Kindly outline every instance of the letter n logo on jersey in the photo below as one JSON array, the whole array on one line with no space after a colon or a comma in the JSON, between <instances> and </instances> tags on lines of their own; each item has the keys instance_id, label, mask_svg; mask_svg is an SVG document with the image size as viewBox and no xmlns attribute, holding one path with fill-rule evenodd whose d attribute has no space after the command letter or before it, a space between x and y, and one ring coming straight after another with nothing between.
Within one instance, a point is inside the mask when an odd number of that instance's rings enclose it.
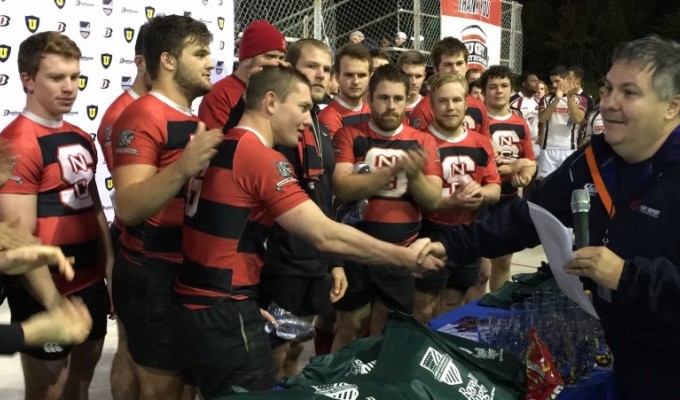
<instances>
[{"instance_id":1,"label":"letter n logo on jersey","mask_svg":"<svg viewBox=\"0 0 680 400\"><path fill-rule=\"evenodd\" d=\"M498 138L500 147L501 146L504 147L513 145L513 138L510 136L502 136Z\"/></svg>"},{"instance_id":2,"label":"letter n logo on jersey","mask_svg":"<svg viewBox=\"0 0 680 400\"><path fill-rule=\"evenodd\" d=\"M96 105L88 105L86 109L88 118L92 121L95 119L96 119L98 112L98 106Z\"/></svg>"},{"instance_id":3,"label":"letter n logo on jersey","mask_svg":"<svg viewBox=\"0 0 680 400\"><path fill-rule=\"evenodd\" d=\"M31 33L35 33L38 29L40 21L39 17L33 16L26 16L25 19L26 25L28 29Z\"/></svg>"},{"instance_id":4,"label":"letter n logo on jersey","mask_svg":"<svg viewBox=\"0 0 680 400\"><path fill-rule=\"evenodd\" d=\"M113 56L109 53L104 53L102 54L101 55L101 61L102 65L106 70L111 65L112 57Z\"/></svg>"},{"instance_id":5,"label":"letter n logo on jersey","mask_svg":"<svg viewBox=\"0 0 680 400\"><path fill-rule=\"evenodd\" d=\"M81 91L85 89L88 83L88 77L80 74L78 82L78 87Z\"/></svg>"},{"instance_id":6,"label":"letter n logo on jersey","mask_svg":"<svg viewBox=\"0 0 680 400\"><path fill-rule=\"evenodd\" d=\"M391 167L395 165L397 161L397 155L392 154L392 155L377 154L375 158L375 168L378 169L385 167Z\"/></svg>"},{"instance_id":7,"label":"letter n logo on jersey","mask_svg":"<svg viewBox=\"0 0 680 400\"><path fill-rule=\"evenodd\" d=\"M107 177L106 179L105 177L105 186L108 191L111 191L114 187L113 181L111 177Z\"/></svg>"},{"instance_id":8,"label":"letter n logo on jersey","mask_svg":"<svg viewBox=\"0 0 680 400\"><path fill-rule=\"evenodd\" d=\"M124 34L125 40L129 43L131 43L134 37L135 32L133 28L131 28L127 27L129 28L124 28Z\"/></svg>"},{"instance_id":9,"label":"letter n logo on jersey","mask_svg":"<svg viewBox=\"0 0 680 400\"><path fill-rule=\"evenodd\" d=\"M0 62L6 62L9 57L11 53L11 47L3 44L4 45L0 45Z\"/></svg>"},{"instance_id":10,"label":"letter n logo on jersey","mask_svg":"<svg viewBox=\"0 0 680 400\"><path fill-rule=\"evenodd\" d=\"M218 17L217 20L217 24L219 29L222 30L224 29L225 23L225 19L222 17Z\"/></svg>"},{"instance_id":11,"label":"letter n logo on jersey","mask_svg":"<svg viewBox=\"0 0 680 400\"><path fill-rule=\"evenodd\" d=\"M60 9L62 9L63 8L65 4L65 0L54 0L55 5Z\"/></svg>"},{"instance_id":12,"label":"letter n logo on jersey","mask_svg":"<svg viewBox=\"0 0 680 400\"><path fill-rule=\"evenodd\" d=\"M155 15L155 8L150 6L146 6L145 9L145 14L147 18L147 20L151 20Z\"/></svg>"}]
</instances>

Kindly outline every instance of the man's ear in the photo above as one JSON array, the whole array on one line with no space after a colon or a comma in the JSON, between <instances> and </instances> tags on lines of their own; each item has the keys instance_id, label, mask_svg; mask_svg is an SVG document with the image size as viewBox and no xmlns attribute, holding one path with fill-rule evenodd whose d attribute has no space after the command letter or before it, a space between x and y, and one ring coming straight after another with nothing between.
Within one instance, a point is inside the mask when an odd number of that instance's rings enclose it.
<instances>
[{"instance_id":1,"label":"man's ear","mask_svg":"<svg viewBox=\"0 0 680 400\"><path fill-rule=\"evenodd\" d=\"M177 61L174 56L167 52L163 52L160 57L160 62L161 68L163 68L169 71L173 71L175 70Z\"/></svg>"},{"instance_id":2,"label":"man's ear","mask_svg":"<svg viewBox=\"0 0 680 400\"><path fill-rule=\"evenodd\" d=\"M278 107L278 96L272 91L268 91L265 95L263 99L263 105L265 110L269 114L274 114L276 111Z\"/></svg>"},{"instance_id":3,"label":"man's ear","mask_svg":"<svg viewBox=\"0 0 680 400\"><path fill-rule=\"evenodd\" d=\"M25 72L20 73L20 79L25 92L31 94L34 92L34 78L30 76L31 75Z\"/></svg>"},{"instance_id":4,"label":"man's ear","mask_svg":"<svg viewBox=\"0 0 680 400\"><path fill-rule=\"evenodd\" d=\"M666 111L665 115L666 119L671 120L677 118L680 114L680 94L678 94L673 97L670 102Z\"/></svg>"}]
</instances>

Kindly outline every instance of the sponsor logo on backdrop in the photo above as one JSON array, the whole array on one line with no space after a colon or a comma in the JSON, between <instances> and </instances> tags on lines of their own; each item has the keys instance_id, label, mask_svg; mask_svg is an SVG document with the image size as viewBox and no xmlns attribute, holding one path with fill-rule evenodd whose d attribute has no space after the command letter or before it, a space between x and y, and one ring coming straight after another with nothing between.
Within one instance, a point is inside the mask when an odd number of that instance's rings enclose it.
<instances>
[{"instance_id":1,"label":"sponsor logo on backdrop","mask_svg":"<svg viewBox=\"0 0 680 400\"><path fill-rule=\"evenodd\" d=\"M205 7L208 3L208 0L202 0L202 3Z\"/></svg>"},{"instance_id":2,"label":"sponsor logo on backdrop","mask_svg":"<svg viewBox=\"0 0 680 400\"><path fill-rule=\"evenodd\" d=\"M39 18L35 16L25 16L25 20L27 29L32 33L34 33L38 30L40 22Z\"/></svg>"},{"instance_id":3,"label":"sponsor logo on backdrop","mask_svg":"<svg viewBox=\"0 0 680 400\"><path fill-rule=\"evenodd\" d=\"M79 114L79 112L77 111L72 111L67 113L64 115L71 117L71 116L75 116Z\"/></svg>"},{"instance_id":4,"label":"sponsor logo on backdrop","mask_svg":"<svg viewBox=\"0 0 680 400\"><path fill-rule=\"evenodd\" d=\"M87 56L81 56L81 61L92 61L93 59L93 57Z\"/></svg>"},{"instance_id":5,"label":"sponsor logo on backdrop","mask_svg":"<svg viewBox=\"0 0 680 400\"><path fill-rule=\"evenodd\" d=\"M113 10L112 5L113 7L113 0L102 0L103 6L103 11L107 16L111 15L111 14Z\"/></svg>"},{"instance_id":6,"label":"sponsor logo on backdrop","mask_svg":"<svg viewBox=\"0 0 680 400\"><path fill-rule=\"evenodd\" d=\"M125 14L126 13L133 14L137 14L139 12L138 10L124 7L122 7L121 12Z\"/></svg>"},{"instance_id":7,"label":"sponsor logo on backdrop","mask_svg":"<svg viewBox=\"0 0 680 400\"><path fill-rule=\"evenodd\" d=\"M112 37L113 29L109 27L107 27L106 29L105 27L104 36L105 38L109 38Z\"/></svg>"},{"instance_id":8,"label":"sponsor logo on backdrop","mask_svg":"<svg viewBox=\"0 0 680 400\"><path fill-rule=\"evenodd\" d=\"M78 83L78 87L80 91L84 90L87 86L89 80L88 76L82 75L80 75L79 78Z\"/></svg>"},{"instance_id":9,"label":"sponsor logo on backdrop","mask_svg":"<svg viewBox=\"0 0 680 400\"><path fill-rule=\"evenodd\" d=\"M126 90L132 86L132 78L129 76L123 76L121 80L121 85L124 91L125 90Z\"/></svg>"},{"instance_id":10,"label":"sponsor logo on backdrop","mask_svg":"<svg viewBox=\"0 0 680 400\"><path fill-rule=\"evenodd\" d=\"M91 137L92 141L96 141L96 137L97 137L96 133L89 133L90 137Z\"/></svg>"},{"instance_id":11,"label":"sponsor logo on backdrop","mask_svg":"<svg viewBox=\"0 0 680 400\"><path fill-rule=\"evenodd\" d=\"M2 115L5 116L17 116L21 113L20 111L16 111L7 109L4 109Z\"/></svg>"},{"instance_id":12,"label":"sponsor logo on backdrop","mask_svg":"<svg viewBox=\"0 0 680 400\"><path fill-rule=\"evenodd\" d=\"M222 74L224 69L224 61L218 61L216 62L215 71L217 75Z\"/></svg>"},{"instance_id":13,"label":"sponsor logo on backdrop","mask_svg":"<svg viewBox=\"0 0 680 400\"><path fill-rule=\"evenodd\" d=\"M223 50L225 47L225 42L223 41L219 41L219 50Z\"/></svg>"},{"instance_id":14,"label":"sponsor logo on backdrop","mask_svg":"<svg viewBox=\"0 0 680 400\"><path fill-rule=\"evenodd\" d=\"M110 80L108 79L102 79L101 86L100 84L100 89L105 89L109 88L110 84Z\"/></svg>"},{"instance_id":15,"label":"sponsor logo on backdrop","mask_svg":"<svg viewBox=\"0 0 680 400\"><path fill-rule=\"evenodd\" d=\"M191 17L191 11L184 11L183 15L186 17Z\"/></svg>"},{"instance_id":16,"label":"sponsor logo on backdrop","mask_svg":"<svg viewBox=\"0 0 680 400\"><path fill-rule=\"evenodd\" d=\"M468 62L468 68L474 68L484 72L487 68L489 59L487 45L487 35L481 27L477 25L473 25L467 27L461 31L461 40L467 48L469 53Z\"/></svg>"},{"instance_id":17,"label":"sponsor logo on backdrop","mask_svg":"<svg viewBox=\"0 0 680 400\"><path fill-rule=\"evenodd\" d=\"M55 5L60 9L62 9L63 8L65 4L65 0L54 0Z\"/></svg>"},{"instance_id":18,"label":"sponsor logo on backdrop","mask_svg":"<svg viewBox=\"0 0 680 400\"><path fill-rule=\"evenodd\" d=\"M219 6L223 5L223 0L218 0L218 4Z\"/></svg>"},{"instance_id":19,"label":"sponsor logo on backdrop","mask_svg":"<svg viewBox=\"0 0 680 400\"><path fill-rule=\"evenodd\" d=\"M0 15L0 27L3 27L8 26L11 20L11 19L9 16L5 15Z\"/></svg>"},{"instance_id":20,"label":"sponsor logo on backdrop","mask_svg":"<svg viewBox=\"0 0 680 400\"><path fill-rule=\"evenodd\" d=\"M224 29L225 23L225 19L222 17L218 17L217 20L217 24L219 29L222 30Z\"/></svg>"},{"instance_id":21,"label":"sponsor logo on backdrop","mask_svg":"<svg viewBox=\"0 0 680 400\"><path fill-rule=\"evenodd\" d=\"M96 119L98 112L98 106L96 105L89 105L86 107L88 119L89 118L92 122L95 118Z\"/></svg>"},{"instance_id":22,"label":"sponsor logo on backdrop","mask_svg":"<svg viewBox=\"0 0 680 400\"><path fill-rule=\"evenodd\" d=\"M119 62L121 64L134 64L134 60L131 60L120 57Z\"/></svg>"},{"instance_id":23,"label":"sponsor logo on backdrop","mask_svg":"<svg viewBox=\"0 0 680 400\"><path fill-rule=\"evenodd\" d=\"M84 21L80 21L80 33L83 38L86 39L90 36L91 26L90 22Z\"/></svg>"},{"instance_id":24,"label":"sponsor logo on backdrop","mask_svg":"<svg viewBox=\"0 0 680 400\"><path fill-rule=\"evenodd\" d=\"M108 191L111 191L114 187L113 181L111 177L107 177L106 179L105 177L105 186Z\"/></svg>"},{"instance_id":25,"label":"sponsor logo on backdrop","mask_svg":"<svg viewBox=\"0 0 680 400\"><path fill-rule=\"evenodd\" d=\"M101 56L101 62L102 66L106 69L111 65L112 59L112 55L109 53L102 53Z\"/></svg>"},{"instance_id":26,"label":"sponsor logo on backdrop","mask_svg":"<svg viewBox=\"0 0 680 400\"><path fill-rule=\"evenodd\" d=\"M208 25L213 23L213 21L208 20L200 18L199 17L199 21L204 23L204 24Z\"/></svg>"},{"instance_id":27,"label":"sponsor logo on backdrop","mask_svg":"<svg viewBox=\"0 0 680 400\"><path fill-rule=\"evenodd\" d=\"M76 2L76 6L90 7L94 7L94 4L92 3L87 2L79 0Z\"/></svg>"},{"instance_id":28,"label":"sponsor logo on backdrop","mask_svg":"<svg viewBox=\"0 0 680 400\"><path fill-rule=\"evenodd\" d=\"M147 20L151 20L155 15L155 8L150 6L146 6L145 9L145 13Z\"/></svg>"},{"instance_id":29,"label":"sponsor logo on backdrop","mask_svg":"<svg viewBox=\"0 0 680 400\"><path fill-rule=\"evenodd\" d=\"M0 62L6 62L9 57L11 53L11 46L6 45L2 44L1 46L0 44Z\"/></svg>"},{"instance_id":30,"label":"sponsor logo on backdrop","mask_svg":"<svg viewBox=\"0 0 680 400\"><path fill-rule=\"evenodd\" d=\"M5 74L0 74L0 86L3 86L7 84L9 80L9 76Z\"/></svg>"},{"instance_id":31,"label":"sponsor logo on backdrop","mask_svg":"<svg viewBox=\"0 0 680 400\"><path fill-rule=\"evenodd\" d=\"M134 37L135 32L133 28L126 27L128 28L124 28L124 36L125 40L129 43L131 43L134 38Z\"/></svg>"},{"instance_id":32,"label":"sponsor logo on backdrop","mask_svg":"<svg viewBox=\"0 0 680 400\"><path fill-rule=\"evenodd\" d=\"M66 23L62 22L58 22L57 25L56 31L57 29L57 31L62 33L65 32L66 28Z\"/></svg>"}]
</instances>

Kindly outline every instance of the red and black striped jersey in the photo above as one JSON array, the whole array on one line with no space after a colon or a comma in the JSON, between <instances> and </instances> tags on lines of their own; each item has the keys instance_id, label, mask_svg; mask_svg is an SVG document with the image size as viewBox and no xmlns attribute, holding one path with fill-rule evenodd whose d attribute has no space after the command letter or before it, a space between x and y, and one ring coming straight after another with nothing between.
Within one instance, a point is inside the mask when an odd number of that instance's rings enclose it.
<instances>
[{"instance_id":1,"label":"red and black striped jersey","mask_svg":"<svg viewBox=\"0 0 680 400\"><path fill-rule=\"evenodd\" d=\"M75 257L75 278L69 283L58 273L51 274L56 286L63 295L69 295L102 280L105 274L104 258L99 255L100 232L97 221L98 210L94 205L88 186L95 174L97 162L96 148L91 136L79 128L64 121L49 121L25 111L5 128L0 135L10 142L16 155L16 164L12 172L13 176L0 190L1 194L24 194L37 196L37 216L35 234L44 244L60 246L66 255Z\"/></svg>"},{"instance_id":2,"label":"red and black striped jersey","mask_svg":"<svg viewBox=\"0 0 680 400\"><path fill-rule=\"evenodd\" d=\"M353 107L346 103L337 96L332 102L319 113L319 120L328 130L332 139L337 131L344 127L353 125L367 121L371 118L370 109L368 104L362 102L361 106Z\"/></svg>"},{"instance_id":3,"label":"red and black striped jersey","mask_svg":"<svg viewBox=\"0 0 680 400\"><path fill-rule=\"evenodd\" d=\"M264 244L274 219L309 199L297 182L292 165L282 154L266 146L259 133L249 128L239 126L229 131L202 178L202 182L191 195L187 204L183 235L184 264L180 271L174 287L174 297L186 307L193 309L208 307L227 297L238 299L247 298L258 283L265 252Z\"/></svg>"},{"instance_id":4,"label":"red and black striped jersey","mask_svg":"<svg viewBox=\"0 0 680 400\"><path fill-rule=\"evenodd\" d=\"M515 112L511 112L504 116L499 116L491 115L489 118L489 127L491 134L491 139L496 156L514 160L524 158L535 160L535 156L533 151L530 132L529 128L525 120ZM502 185L501 194L505 196L517 194L517 189L511 185L512 175L501 175Z\"/></svg>"},{"instance_id":5,"label":"red and black striped jersey","mask_svg":"<svg viewBox=\"0 0 680 400\"><path fill-rule=\"evenodd\" d=\"M232 74L222 79L213 85L212 90L204 96L199 107L198 114L199 119L205 123L208 129L218 129L222 130L229 119L231 111L236 105L245 91L246 87L246 83L240 80L236 75Z\"/></svg>"},{"instance_id":6,"label":"red and black striped jersey","mask_svg":"<svg viewBox=\"0 0 680 400\"><path fill-rule=\"evenodd\" d=\"M500 184L500 178L494 160L494 153L490 142L487 136L468 130L460 137L453 139L449 138L431 125L429 129L436 142L437 150L441 165L443 182L442 193L443 197L451 196L466 175L483 186L489 184ZM425 214L427 220L439 225L458 225L473 221L476 217L476 211L458 209L442 210Z\"/></svg>"},{"instance_id":7,"label":"red and black striped jersey","mask_svg":"<svg viewBox=\"0 0 680 400\"><path fill-rule=\"evenodd\" d=\"M469 95L466 97L467 101L466 117L463 122L468 130L476 131L482 134L489 134L489 125L486 106L479 100ZM430 96L425 96L412 111L410 115L410 125L415 128L423 131L428 132L429 126L434 123L434 115L430 101Z\"/></svg>"},{"instance_id":8,"label":"red and black striped jersey","mask_svg":"<svg viewBox=\"0 0 680 400\"><path fill-rule=\"evenodd\" d=\"M441 176L441 170L436 153L436 145L431 135L403 124L395 132L383 132L370 121L340 129L334 139L334 147L336 154L336 163L351 163L366 162L372 171L394 165L398 158L403 157L406 149L424 148L427 152L427 160L422 170L425 175ZM408 179L403 171L393 178L391 182L377 194L369 199L362 222L357 225L358 229L378 239L392 243L405 244L415 238L420 227L421 211L419 206L408 191Z\"/></svg>"},{"instance_id":9,"label":"red and black striped jersey","mask_svg":"<svg viewBox=\"0 0 680 400\"><path fill-rule=\"evenodd\" d=\"M128 88L115 99L108 108L102 118L97 134L97 139L103 154L109 172L113 171L114 167L111 143L111 137L114 124L124 109L135 100L140 97L132 88ZM117 216L114 216L113 224L122 231L123 227L123 223L119 220Z\"/></svg>"},{"instance_id":10,"label":"red and black striped jersey","mask_svg":"<svg viewBox=\"0 0 680 400\"><path fill-rule=\"evenodd\" d=\"M117 168L127 165L147 164L162 170L178 159L197 127L198 118L191 114L190 110L180 106L158 93L152 92L143 96L125 109L114 125L112 141L114 164ZM120 239L121 255L131 262L138 264L182 264L181 237L186 189L182 188L176 195L158 214L135 226L127 225Z\"/></svg>"}]
</instances>

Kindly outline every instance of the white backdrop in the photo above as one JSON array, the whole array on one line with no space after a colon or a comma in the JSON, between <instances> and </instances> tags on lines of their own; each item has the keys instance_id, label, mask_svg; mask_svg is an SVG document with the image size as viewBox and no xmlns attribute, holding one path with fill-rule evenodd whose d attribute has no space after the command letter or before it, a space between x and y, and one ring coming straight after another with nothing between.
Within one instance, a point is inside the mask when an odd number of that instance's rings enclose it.
<instances>
[{"instance_id":1,"label":"white backdrop","mask_svg":"<svg viewBox=\"0 0 680 400\"><path fill-rule=\"evenodd\" d=\"M64 33L77 43L82 52L81 65L80 93L71 113L65 119L95 136L102 116L110 104L135 77L134 46L139 27L151 17L161 14L173 14L188 15L205 23L214 36L211 50L216 67L213 73L213 82L231 73L234 51L233 0L0 0L0 130L10 123L23 109L25 102L17 68L17 54L20 43L32 33L53 30ZM110 198L110 176L100 152L96 178L105 213L110 222L113 217L113 209ZM193 103L196 111L200 99Z\"/></svg>"},{"instance_id":2,"label":"white backdrop","mask_svg":"<svg viewBox=\"0 0 680 400\"><path fill-rule=\"evenodd\" d=\"M488 66L500 64L501 48L501 0L441 0L441 37L451 36L459 39L465 43L469 51L468 68L475 68L484 72Z\"/></svg>"}]
</instances>

